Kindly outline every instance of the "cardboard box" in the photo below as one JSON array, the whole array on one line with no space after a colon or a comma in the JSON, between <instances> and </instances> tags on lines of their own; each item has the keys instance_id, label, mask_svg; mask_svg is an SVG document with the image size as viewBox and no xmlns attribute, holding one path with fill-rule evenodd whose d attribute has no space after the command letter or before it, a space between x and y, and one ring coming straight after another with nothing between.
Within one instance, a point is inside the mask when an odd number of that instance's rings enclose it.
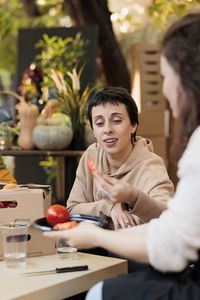
<instances>
[{"instance_id":1,"label":"cardboard box","mask_svg":"<svg viewBox=\"0 0 200 300\"><path fill-rule=\"evenodd\" d=\"M17 204L17 206L13 208L9 207L5 208L0 208L0 224L12 222L18 220L26 220L32 223L37 219L44 217L47 209L51 204L51 196L52 194L51 187L45 186L42 188L38 188L38 186L30 187L26 186L11 190L0 190L0 201L10 201ZM48 255L55 253L55 243L53 240L45 238L40 231L32 226L30 226L29 231L28 241L27 248L27 256L31 256ZM1 236L0 237L0 259L3 259L3 251L2 247Z\"/></svg>"}]
</instances>

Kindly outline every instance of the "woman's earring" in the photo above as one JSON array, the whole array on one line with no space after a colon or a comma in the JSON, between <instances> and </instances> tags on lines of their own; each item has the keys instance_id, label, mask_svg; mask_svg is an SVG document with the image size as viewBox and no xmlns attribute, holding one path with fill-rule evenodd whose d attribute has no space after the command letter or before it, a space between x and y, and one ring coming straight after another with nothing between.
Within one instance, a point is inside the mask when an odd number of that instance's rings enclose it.
<instances>
[{"instance_id":1,"label":"woman's earring","mask_svg":"<svg viewBox=\"0 0 200 300\"><path fill-rule=\"evenodd\" d=\"M134 147L134 145L135 141L134 136L135 135L131 134L131 142Z\"/></svg>"},{"instance_id":2,"label":"woman's earring","mask_svg":"<svg viewBox=\"0 0 200 300\"><path fill-rule=\"evenodd\" d=\"M97 149L98 144L97 140L95 146Z\"/></svg>"}]
</instances>

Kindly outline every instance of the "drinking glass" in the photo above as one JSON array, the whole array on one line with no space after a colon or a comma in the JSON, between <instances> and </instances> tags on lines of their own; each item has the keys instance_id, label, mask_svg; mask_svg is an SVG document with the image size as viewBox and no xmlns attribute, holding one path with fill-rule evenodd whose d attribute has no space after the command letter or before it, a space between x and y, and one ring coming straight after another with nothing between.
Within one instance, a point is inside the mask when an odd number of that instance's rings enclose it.
<instances>
[{"instance_id":1,"label":"drinking glass","mask_svg":"<svg viewBox=\"0 0 200 300\"><path fill-rule=\"evenodd\" d=\"M59 239L61 240L58 240L56 245L57 247L57 253L60 259L61 258L69 258L73 259L77 258L77 248L69 246L63 239Z\"/></svg>"},{"instance_id":2,"label":"drinking glass","mask_svg":"<svg viewBox=\"0 0 200 300\"><path fill-rule=\"evenodd\" d=\"M25 222L12 222L14 223L4 224L0 225L0 229L2 234L2 240L4 255L4 259L5 263L8 268L17 268L24 267L26 263L26 256L27 242L29 223Z\"/></svg>"}]
</instances>

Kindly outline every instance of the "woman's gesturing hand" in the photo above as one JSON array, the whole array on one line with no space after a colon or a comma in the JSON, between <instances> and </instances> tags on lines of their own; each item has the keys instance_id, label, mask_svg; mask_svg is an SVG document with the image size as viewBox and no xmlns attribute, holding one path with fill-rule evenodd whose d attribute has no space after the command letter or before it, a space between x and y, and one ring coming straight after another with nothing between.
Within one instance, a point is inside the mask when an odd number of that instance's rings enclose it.
<instances>
[{"instance_id":1,"label":"woman's gesturing hand","mask_svg":"<svg viewBox=\"0 0 200 300\"><path fill-rule=\"evenodd\" d=\"M131 184L115 179L105 175L95 174L95 179L98 185L100 190L105 191L107 195L107 198L114 203L120 202L122 203L126 203L132 206L134 206L137 200L138 196L138 190L134 188Z\"/></svg>"},{"instance_id":2,"label":"woman's gesturing hand","mask_svg":"<svg viewBox=\"0 0 200 300\"><path fill-rule=\"evenodd\" d=\"M116 229L123 228L131 227L135 225L135 221L134 223L132 216L124 209L123 210L123 205L120 203L115 203L111 210L111 217L114 224L114 228Z\"/></svg>"}]
</instances>

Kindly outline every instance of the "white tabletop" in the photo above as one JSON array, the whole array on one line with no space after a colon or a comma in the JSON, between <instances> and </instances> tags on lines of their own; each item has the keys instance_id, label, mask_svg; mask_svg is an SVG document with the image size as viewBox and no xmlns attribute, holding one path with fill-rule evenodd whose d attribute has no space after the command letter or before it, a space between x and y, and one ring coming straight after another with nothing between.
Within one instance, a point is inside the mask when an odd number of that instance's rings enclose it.
<instances>
[{"instance_id":1,"label":"white tabletop","mask_svg":"<svg viewBox=\"0 0 200 300\"><path fill-rule=\"evenodd\" d=\"M119 274L127 274L127 262L126 260L107 257L88 254L78 252L76 256L62 259L57 255L42 256L38 257L27 258L27 262L26 267L18 269L10 269L6 267L4 261L0 261L0 300L6 300L11 299L30 300L35 299L40 300L53 300L66 298L88 290L96 283L107 278L113 277ZM55 274L35 275L29 276L22 274L26 272L48 270L54 269L57 267L78 266L79 265L88 265L88 271L83 271Z\"/></svg>"}]
</instances>

